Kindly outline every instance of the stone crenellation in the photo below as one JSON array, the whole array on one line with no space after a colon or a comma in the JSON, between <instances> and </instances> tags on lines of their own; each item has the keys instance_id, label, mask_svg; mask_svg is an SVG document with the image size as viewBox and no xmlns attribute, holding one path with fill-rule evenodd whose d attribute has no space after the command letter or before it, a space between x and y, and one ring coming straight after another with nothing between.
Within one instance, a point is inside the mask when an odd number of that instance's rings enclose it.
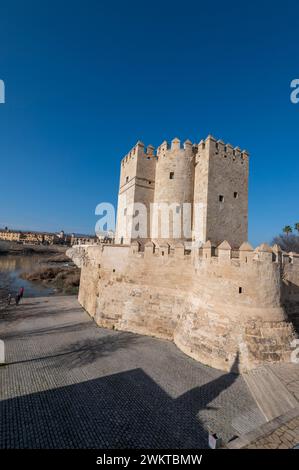
<instances>
[{"instance_id":1,"label":"stone crenellation","mask_svg":"<svg viewBox=\"0 0 299 470\"><path fill-rule=\"evenodd\" d=\"M264 243L254 249L249 243L244 242L238 250L233 250L227 241L222 242L218 247L213 246L209 240L201 247L196 250L187 247L182 243L168 244L170 243L162 243L158 244L153 242L147 242L144 246L136 240L130 244L132 253L142 257L145 255L179 257L189 259L197 257L203 261L208 261L212 263L220 263L223 261L229 261L232 265L237 266L241 263L249 264L255 262L272 263L276 263L281 266L286 265L294 265L299 266L299 254L293 252L287 253L277 249L277 245L272 247Z\"/></svg>"}]
</instances>

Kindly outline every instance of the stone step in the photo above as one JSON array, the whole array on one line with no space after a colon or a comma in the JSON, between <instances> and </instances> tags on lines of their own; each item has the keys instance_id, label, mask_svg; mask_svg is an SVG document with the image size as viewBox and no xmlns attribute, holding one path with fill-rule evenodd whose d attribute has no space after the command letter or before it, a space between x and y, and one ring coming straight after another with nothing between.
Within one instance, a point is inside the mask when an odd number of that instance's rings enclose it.
<instances>
[{"instance_id":1,"label":"stone step","mask_svg":"<svg viewBox=\"0 0 299 470\"><path fill-rule=\"evenodd\" d=\"M267 421L266 419L259 409L257 407L249 410L245 413L239 415L232 420L232 426L238 436L246 435L249 432L259 427Z\"/></svg>"},{"instance_id":2,"label":"stone step","mask_svg":"<svg viewBox=\"0 0 299 470\"><path fill-rule=\"evenodd\" d=\"M298 405L299 403L275 374L272 370L270 366L264 365L244 374L242 374L252 395L261 411L265 417L266 420L269 421L287 412Z\"/></svg>"}]
</instances>

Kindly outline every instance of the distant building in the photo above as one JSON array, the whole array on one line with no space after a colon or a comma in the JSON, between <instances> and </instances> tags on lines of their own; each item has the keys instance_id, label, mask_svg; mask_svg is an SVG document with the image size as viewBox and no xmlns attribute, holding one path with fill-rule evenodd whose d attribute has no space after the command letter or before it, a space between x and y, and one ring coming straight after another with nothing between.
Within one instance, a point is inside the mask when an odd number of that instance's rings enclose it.
<instances>
[{"instance_id":1,"label":"distant building","mask_svg":"<svg viewBox=\"0 0 299 470\"><path fill-rule=\"evenodd\" d=\"M27 231L23 231L9 230L6 226L6 228L2 230L0 228L0 240L3 241L13 242L25 244L30 245L47 245L62 244L66 244L70 245L71 237L70 235L65 235L63 231L59 234L44 232Z\"/></svg>"},{"instance_id":2,"label":"distant building","mask_svg":"<svg viewBox=\"0 0 299 470\"><path fill-rule=\"evenodd\" d=\"M70 242L71 246L76 245L92 244L96 244L98 243L98 239L96 236L84 235L72 234L71 237Z\"/></svg>"},{"instance_id":3,"label":"distant building","mask_svg":"<svg viewBox=\"0 0 299 470\"><path fill-rule=\"evenodd\" d=\"M26 231L9 230L6 226L4 229L0 229L0 240L25 244L30 245L66 245L71 246L76 245L105 243L114 244L114 232L110 231L104 232L96 235L76 234L66 234L62 229L59 233L37 232L32 231L24 232Z\"/></svg>"},{"instance_id":4,"label":"distant building","mask_svg":"<svg viewBox=\"0 0 299 470\"><path fill-rule=\"evenodd\" d=\"M103 232L99 232L96 234L98 239L100 243L106 243L110 244L114 243L115 239L115 233L111 230L109 231Z\"/></svg>"},{"instance_id":5,"label":"distant building","mask_svg":"<svg viewBox=\"0 0 299 470\"><path fill-rule=\"evenodd\" d=\"M8 230L7 226L4 230L0 230L0 240L5 241L10 241L19 242L21 238L21 232L13 231Z\"/></svg>"}]
</instances>

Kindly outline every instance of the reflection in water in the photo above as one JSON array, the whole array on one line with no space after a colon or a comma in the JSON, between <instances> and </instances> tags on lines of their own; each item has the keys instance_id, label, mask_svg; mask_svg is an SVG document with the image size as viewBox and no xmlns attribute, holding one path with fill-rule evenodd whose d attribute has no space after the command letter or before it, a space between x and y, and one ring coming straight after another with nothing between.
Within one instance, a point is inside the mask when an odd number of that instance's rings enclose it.
<instances>
[{"instance_id":1,"label":"reflection in water","mask_svg":"<svg viewBox=\"0 0 299 470\"><path fill-rule=\"evenodd\" d=\"M16 256L11 255L7 256L0 256L0 290L11 292L14 296L22 285L25 289L25 296L31 297L48 295L54 292L53 290L30 282L20 278L21 273L26 272L32 272L38 268L38 264L42 259L40 255L24 256Z\"/></svg>"}]
</instances>

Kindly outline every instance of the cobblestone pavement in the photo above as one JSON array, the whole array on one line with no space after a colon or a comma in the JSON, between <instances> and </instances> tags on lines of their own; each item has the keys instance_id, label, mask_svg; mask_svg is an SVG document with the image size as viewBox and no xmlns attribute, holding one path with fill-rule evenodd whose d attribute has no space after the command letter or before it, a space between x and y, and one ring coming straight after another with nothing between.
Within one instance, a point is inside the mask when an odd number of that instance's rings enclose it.
<instances>
[{"instance_id":1,"label":"cobblestone pavement","mask_svg":"<svg viewBox=\"0 0 299 470\"><path fill-rule=\"evenodd\" d=\"M275 374L292 394L297 400L299 402L299 363L290 363L288 364L282 364L272 365L271 368Z\"/></svg>"},{"instance_id":2,"label":"cobblestone pavement","mask_svg":"<svg viewBox=\"0 0 299 470\"><path fill-rule=\"evenodd\" d=\"M284 414L264 424L245 435L228 443L227 446L232 449L286 449L299 448L299 406L296 406Z\"/></svg>"},{"instance_id":3,"label":"cobblestone pavement","mask_svg":"<svg viewBox=\"0 0 299 470\"><path fill-rule=\"evenodd\" d=\"M7 365L0 368L1 399L0 408L0 448L203 448L207 446L207 429L218 433L226 442L237 432L232 423L247 423L246 417L253 416L255 421L261 418L258 409L241 376L216 370L203 365L187 357L169 342L124 332L119 332L98 328L79 305L74 297L53 297L45 298L25 299L24 303L1 317L0 338L5 340Z\"/></svg>"},{"instance_id":4,"label":"cobblestone pavement","mask_svg":"<svg viewBox=\"0 0 299 470\"><path fill-rule=\"evenodd\" d=\"M261 438L257 439L249 444L246 448L251 449L287 449L295 447L299 442L299 415L286 423L280 426L274 431Z\"/></svg>"}]
</instances>

